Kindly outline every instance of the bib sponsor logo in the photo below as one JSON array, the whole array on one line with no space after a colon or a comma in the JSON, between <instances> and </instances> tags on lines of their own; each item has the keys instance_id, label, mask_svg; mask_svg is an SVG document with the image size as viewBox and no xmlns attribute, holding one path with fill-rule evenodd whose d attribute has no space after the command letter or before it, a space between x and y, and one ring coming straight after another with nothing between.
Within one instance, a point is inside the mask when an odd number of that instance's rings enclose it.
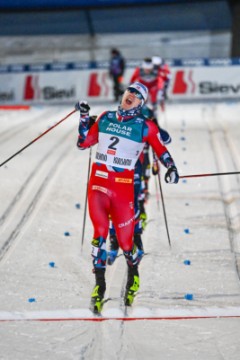
<instances>
[{"instance_id":1,"label":"bib sponsor logo","mask_svg":"<svg viewBox=\"0 0 240 360\"><path fill-rule=\"evenodd\" d=\"M97 152L96 155L96 159L104 162L107 162L107 155L102 153Z\"/></svg>"},{"instance_id":2,"label":"bib sponsor logo","mask_svg":"<svg viewBox=\"0 0 240 360\"><path fill-rule=\"evenodd\" d=\"M114 164L118 165L131 166L132 162L132 160L131 159L127 159L116 157L114 157L113 162Z\"/></svg>"},{"instance_id":3,"label":"bib sponsor logo","mask_svg":"<svg viewBox=\"0 0 240 360\"><path fill-rule=\"evenodd\" d=\"M120 183L132 183L132 179L124 178L115 178L115 182Z\"/></svg>"},{"instance_id":4,"label":"bib sponsor logo","mask_svg":"<svg viewBox=\"0 0 240 360\"><path fill-rule=\"evenodd\" d=\"M107 179L108 177L108 173L103 171L97 170L95 174L96 176Z\"/></svg>"},{"instance_id":5,"label":"bib sponsor logo","mask_svg":"<svg viewBox=\"0 0 240 360\"><path fill-rule=\"evenodd\" d=\"M116 154L116 150L110 149L108 149L107 152L107 154L111 155L115 155Z\"/></svg>"}]
</instances>

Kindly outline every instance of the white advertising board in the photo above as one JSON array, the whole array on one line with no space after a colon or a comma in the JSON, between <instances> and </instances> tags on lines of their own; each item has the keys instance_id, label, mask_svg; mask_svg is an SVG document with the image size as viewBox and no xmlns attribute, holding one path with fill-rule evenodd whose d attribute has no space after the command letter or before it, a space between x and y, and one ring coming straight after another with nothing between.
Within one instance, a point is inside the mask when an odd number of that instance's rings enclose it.
<instances>
[{"instance_id":1,"label":"white advertising board","mask_svg":"<svg viewBox=\"0 0 240 360\"><path fill-rule=\"evenodd\" d=\"M44 70L44 68L39 71L5 71L0 72L0 104L26 104L30 105L39 104L57 104L66 103L73 104L77 101L82 99L100 101L113 100L112 82L108 74L108 69L103 68L60 69ZM168 96L171 100L220 99L232 98L236 99L240 99L240 65L235 65L217 66L174 66L171 68L172 78L168 92ZM134 68L127 68L124 77L124 86L128 86Z\"/></svg>"}]
</instances>

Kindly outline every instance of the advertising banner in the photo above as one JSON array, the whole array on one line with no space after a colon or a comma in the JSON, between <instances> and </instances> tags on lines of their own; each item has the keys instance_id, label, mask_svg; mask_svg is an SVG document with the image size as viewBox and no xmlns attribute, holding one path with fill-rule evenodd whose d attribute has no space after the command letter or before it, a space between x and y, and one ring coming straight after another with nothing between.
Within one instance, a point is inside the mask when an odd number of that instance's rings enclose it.
<instances>
[{"instance_id":1,"label":"advertising banner","mask_svg":"<svg viewBox=\"0 0 240 360\"><path fill-rule=\"evenodd\" d=\"M76 101L84 99L90 101L113 101L113 84L108 72L108 62L102 62L100 63L87 63L24 65L4 66L0 67L0 104L25 104L29 105L40 104L74 104ZM184 60L184 62L172 61L170 65L172 79L168 91L168 98L173 101L178 100L240 99L240 62L217 62L212 60L212 64L208 61L204 60L192 62ZM124 77L124 87L128 86L132 74L137 63L132 62L130 66L128 65Z\"/></svg>"},{"instance_id":2,"label":"advertising banner","mask_svg":"<svg viewBox=\"0 0 240 360\"><path fill-rule=\"evenodd\" d=\"M169 97L173 99L211 99L215 98L219 99L224 98L240 98L240 66L235 66L233 67L203 67L197 68L193 67L179 68L174 68L172 72L172 80L169 93Z\"/></svg>"}]
</instances>

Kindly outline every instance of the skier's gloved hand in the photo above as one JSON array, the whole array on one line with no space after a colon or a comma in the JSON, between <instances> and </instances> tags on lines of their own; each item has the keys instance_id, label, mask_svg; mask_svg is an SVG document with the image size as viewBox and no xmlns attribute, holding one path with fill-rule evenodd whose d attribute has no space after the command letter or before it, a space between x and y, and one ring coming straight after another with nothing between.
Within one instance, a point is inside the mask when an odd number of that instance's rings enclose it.
<instances>
[{"instance_id":1,"label":"skier's gloved hand","mask_svg":"<svg viewBox=\"0 0 240 360\"><path fill-rule=\"evenodd\" d=\"M157 160L154 160L152 166L152 173L154 176L158 174L159 172L159 164Z\"/></svg>"},{"instance_id":2,"label":"skier's gloved hand","mask_svg":"<svg viewBox=\"0 0 240 360\"><path fill-rule=\"evenodd\" d=\"M179 179L179 175L176 167L174 166L170 166L172 167L169 167L165 175L165 180L166 182L171 184L176 183L178 183Z\"/></svg>"},{"instance_id":3,"label":"skier's gloved hand","mask_svg":"<svg viewBox=\"0 0 240 360\"><path fill-rule=\"evenodd\" d=\"M76 103L75 106L75 110L80 111L80 114L84 116L89 115L90 106L88 105L87 101L80 101Z\"/></svg>"}]
</instances>

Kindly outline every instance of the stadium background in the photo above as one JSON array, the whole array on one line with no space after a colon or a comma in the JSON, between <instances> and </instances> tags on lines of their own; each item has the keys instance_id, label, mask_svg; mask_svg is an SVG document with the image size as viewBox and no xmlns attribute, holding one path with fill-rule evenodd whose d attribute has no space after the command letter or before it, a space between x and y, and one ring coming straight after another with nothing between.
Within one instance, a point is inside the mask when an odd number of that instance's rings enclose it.
<instances>
[{"instance_id":1,"label":"stadium background","mask_svg":"<svg viewBox=\"0 0 240 360\"><path fill-rule=\"evenodd\" d=\"M111 47L117 47L126 59L127 67L124 80L127 86L134 67L140 64L143 58L157 55L166 60L173 70L173 79L169 92L169 100L221 99L226 98L239 99L240 93L239 69L240 44L238 40L240 29L240 5L238 1L216 0L191 1L185 0L174 1L170 0L141 1L113 0L69 1L59 0L39 1L2 0L0 4L0 102L4 104L17 104L21 103L36 104L74 103L78 99L83 97L93 101L111 100L111 81L108 75L108 63ZM29 83L31 88L29 93Z\"/></svg>"}]
</instances>

